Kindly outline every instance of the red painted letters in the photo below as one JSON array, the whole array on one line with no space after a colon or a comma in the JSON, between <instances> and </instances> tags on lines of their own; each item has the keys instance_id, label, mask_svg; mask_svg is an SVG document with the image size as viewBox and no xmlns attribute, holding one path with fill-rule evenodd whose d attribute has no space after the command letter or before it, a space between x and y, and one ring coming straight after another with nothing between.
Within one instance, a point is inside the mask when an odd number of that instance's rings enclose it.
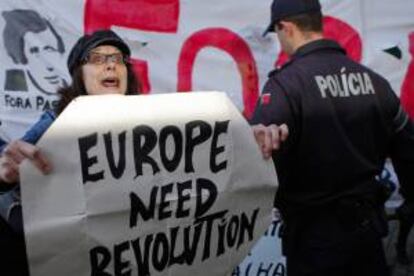
<instances>
[{"instance_id":1,"label":"red painted letters","mask_svg":"<svg viewBox=\"0 0 414 276\"><path fill-rule=\"evenodd\" d=\"M192 90L192 73L194 66L195 59L199 51L207 47L214 47L223 50L232 56L237 64L239 72L242 78L244 110L244 115L249 118L252 114L254 110L255 104L258 98L258 75L255 61L250 49L245 41L235 33L223 28L210 28L195 33L187 39L182 48L179 59L178 68L178 91L188 91Z\"/></svg>"},{"instance_id":2,"label":"red painted letters","mask_svg":"<svg viewBox=\"0 0 414 276\"><path fill-rule=\"evenodd\" d=\"M252 114L259 94L258 74L255 60L249 47L245 41L235 33L225 28L208 28L194 32L184 43L177 61L177 91L191 91L194 63L199 52L206 47L213 47L228 53L235 61L242 79L242 85L244 109L244 115L249 118ZM165 33L176 33L178 28L180 9L180 0L86 0L84 20L84 31L89 33L99 29L108 29L112 26L117 26L146 31ZM362 57L362 41L358 32L350 25L337 18L324 16L324 34L326 38L336 40L341 46L345 48L349 56L355 61L360 62ZM408 68L401 90L401 101L410 116L414 118L414 58L413 58ZM148 93L151 89L149 78L149 69L146 61L138 59L132 59L134 70L140 77L144 92ZM275 65L279 66L286 62L288 58L286 54L280 52ZM409 35L410 47L410 53L414 57L414 32Z\"/></svg>"}]
</instances>

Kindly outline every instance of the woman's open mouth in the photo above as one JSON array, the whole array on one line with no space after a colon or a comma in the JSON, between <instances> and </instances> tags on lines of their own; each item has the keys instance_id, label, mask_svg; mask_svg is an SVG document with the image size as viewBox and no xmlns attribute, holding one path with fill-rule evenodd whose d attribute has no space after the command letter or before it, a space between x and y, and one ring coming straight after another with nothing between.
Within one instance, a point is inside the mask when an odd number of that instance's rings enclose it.
<instances>
[{"instance_id":1,"label":"woman's open mouth","mask_svg":"<svg viewBox=\"0 0 414 276\"><path fill-rule=\"evenodd\" d=\"M119 79L115 77L110 77L103 79L101 82L102 86L109 88L118 87L119 87Z\"/></svg>"}]
</instances>

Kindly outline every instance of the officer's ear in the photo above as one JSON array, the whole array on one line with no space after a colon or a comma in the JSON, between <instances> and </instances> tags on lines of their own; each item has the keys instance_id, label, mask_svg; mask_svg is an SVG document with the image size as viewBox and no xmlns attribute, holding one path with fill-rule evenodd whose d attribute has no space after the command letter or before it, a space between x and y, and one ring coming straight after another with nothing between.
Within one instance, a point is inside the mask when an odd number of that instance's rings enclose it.
<instances>
[{"instance_id":1,"label":"officer's ear","mask_svg":"<svg viewBox=\"0 0 414 276\"><path fill-rule=\"evenodd\" d=\"M280 21L279 21L275 23L275 30L279 31L283 29L283 23Z\"/></svg>"},{"instance_id":2,"label":"officer's ear","mask_svg":"<svg viewBox=\"0 0 414 276\"><path fill-rule=\"evenodd\" d=\"M277 23L277 27L279 31L283 30L285 33L285 34L290 36L293 35L294 29L295 31L296 26L293 22L285 21L280 21Z\"/></svg>"}]
</instances>

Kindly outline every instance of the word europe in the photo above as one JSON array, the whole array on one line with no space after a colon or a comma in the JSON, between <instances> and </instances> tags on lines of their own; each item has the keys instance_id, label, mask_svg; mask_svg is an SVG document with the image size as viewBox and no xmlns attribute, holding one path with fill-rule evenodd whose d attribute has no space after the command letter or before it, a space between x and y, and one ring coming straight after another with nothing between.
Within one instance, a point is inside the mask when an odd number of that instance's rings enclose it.
<instances>
[{"instance_id":1,"label":"word europe","mask_svg":"<svg viewBox=\"0 0 414 276\"><path fill-rule=\"evenodd\" d=\"M118 179L122 177L126 171L126 153L132 153L134 162L135 172L135 178L143 175L143 168L144 164L152 168L152 174L159 173L162 167L165 171L171 172L176 171L183 159L184 163L184 173L190 173L195 172L193 158L195 149L205 143L209 143L210 147L209 162L211 172L216 173L227 168L227 160L220 160L219 154L226 152L224 145L219 145L219 135L227 133L229 121L218 121L212 126L207 122L200 120L195 120L185 124L183 132L179 127L171 125L163 127L158 133L151 127L147 125L138 125L132 129L132 139L127 146L127 132L125 131L118 134L118 146L119 152L115 155L113 144L113 134L110 132L100 135L93 133L78 139L82 171L82 175L83 183L100 181L105 178L106 170L103 168L105 165L103 161L107 161L109 171L114 178ZM101 151L97 150L98 140L103 142L105 150ZM157 145L159 149L159 156L154 157L154 152ZM105 152L104 156L91 153L91 152ZM131 145L132 150L128 151L126 149ZM172 144L172 150L168 147ZM114 157L119 156L118 160Z\"/></svg>"}]
</instances>

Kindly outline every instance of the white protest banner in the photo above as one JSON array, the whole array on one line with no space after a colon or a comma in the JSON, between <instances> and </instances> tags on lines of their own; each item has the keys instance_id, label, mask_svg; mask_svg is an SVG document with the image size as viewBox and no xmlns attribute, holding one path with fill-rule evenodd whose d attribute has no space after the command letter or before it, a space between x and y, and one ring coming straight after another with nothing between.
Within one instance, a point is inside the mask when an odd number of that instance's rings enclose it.
<instances>
[{"instance_id":1,"label":"white protest banner","mask_svg":"<svg viewBox=\"0 0 414 276\"><path fill-rule=\"evenodd\" d=\"M278 248L280 243L279 238L279 233L281 225L281 220L275 220L269 227L261 239L257 242L248 255L234 270L230 276L285 276L287 272L286 270L285 259L280 253Z\"/></svg>"},{"instance_id":2,"label":"white protest banner","mask_svg":"<svg viewBox=\"0 0 414 276\"><path fill-rule=\"evenodd\" d=\"M146 96L90 96L77 98L57 119L38 144L53 164L53 173L44 177L29 163L25 163L22 170L22 200L27 248L32 276L42 275L227 275L241 262L256 241L270 225L272 204L277 185L276 174L271 161L264 161L252 134L250 127L224 93L210 92L206 93L173 94Z\"/></svg>"}]
</instances>

